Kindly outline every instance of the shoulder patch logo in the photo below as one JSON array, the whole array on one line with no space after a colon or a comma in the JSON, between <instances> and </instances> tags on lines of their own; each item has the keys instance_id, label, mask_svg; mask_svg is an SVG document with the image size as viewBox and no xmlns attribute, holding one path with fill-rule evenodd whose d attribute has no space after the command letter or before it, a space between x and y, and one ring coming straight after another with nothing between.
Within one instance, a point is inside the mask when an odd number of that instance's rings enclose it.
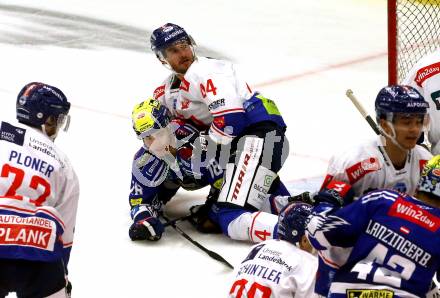
<instances>
[{"instance_id":1,"label":"shoulder patch logo","mask_svg":"<svg viewBox=\"0 0 440 298\"><path fill-rule=\"evenodd\" d=\"M6 122L1 122L0 131L0 141L7 141L16 144L20 146L23 146L24 142L24 138L26 130L19 127L14 126Z\"/></svg>"},{"instance_id":2,"label":"shoulder patch logo","mask_svg":"<svg viewBox=\"0 0 440 298\"><path fill-rule=\"evenodd\" d=\"M440 227L440 218L421 208L417 205L407 201L399 198L393 204L387 214L394 217L398 217L418 225L432 232L436 232Z\"/></svg>"},{"instance_id":3,"label":"shoulder patch logo","mask_svg":"<svg viewBox=\"0 0 440 298\"><path fill-rule=\"evenodd\" d=\"M378 159L374 157L372 157L355 164L352 166L346 169L347 176L348 176L350 184L352 185L358 181L368 173L376 171L380 169L380 165Z\"/></svg>"},{"instance_id":4,"label":"shoulder patch logo","mask_svg":"<svg viewBox=\"0 0 440 298\"><path fill-rule=\"evenodd\" d=\"M429 78L440 73L440 62L433 64L424 67L418 70L416 76L414 80L419 87L422 87L422 83Z\"/></svg>"}]
</instances>

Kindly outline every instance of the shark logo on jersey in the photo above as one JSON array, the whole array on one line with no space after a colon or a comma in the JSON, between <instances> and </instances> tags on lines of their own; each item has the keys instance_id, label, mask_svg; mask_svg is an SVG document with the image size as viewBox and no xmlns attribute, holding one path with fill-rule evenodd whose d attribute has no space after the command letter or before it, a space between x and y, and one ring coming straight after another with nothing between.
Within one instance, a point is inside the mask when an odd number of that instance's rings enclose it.
<instances>
[{"instance_id":1,"label":"shark logo on jersey","mask_svg":"<svg viewBox=\"0 0 440 298\"><path fill-rule=\"evenodd\" d=\"M10 142L16 144L20 146L23 146L24 142L24 137L26 130L19 127L14 126L6 122L1 122L0 131L0 141L2 140Z\"/></svg>"}]
</instances>

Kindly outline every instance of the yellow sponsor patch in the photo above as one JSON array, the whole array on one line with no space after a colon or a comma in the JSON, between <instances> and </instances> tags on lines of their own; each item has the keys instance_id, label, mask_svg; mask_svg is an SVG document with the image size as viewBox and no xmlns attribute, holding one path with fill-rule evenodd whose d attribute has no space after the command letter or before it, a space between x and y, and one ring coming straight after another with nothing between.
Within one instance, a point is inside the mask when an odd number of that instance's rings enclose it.
<instances>
[{"instance_id":1,"label":"yellow sponsor patch","mask_svg":"<svg viewBox=\"0 0 440 298\"><path fill-rule=\"evenodd\" d=\"M394 297L394 292L390 290L380 289L358 289L354 290L347 290L347 298L390 298Z\"/></svg>"},{"instance_id":2,"label":"yellow sponsor patch","mask_svg":"<svg viewBox=\"0 0 440 298\"><path fill-rule=\"evenodd\" d=\"M131 206L136 206L142 203L142 198L133 198L135 199L130 199L130 202Z\"/></svg>"},{"instance_id":3,"label":"yellow sponsor patch","mask_svg":"<svg viewBox=\"0 0 440 298\"><path fill-rule=\"evenodd\" d=\"M214 182L213 186L218 189L221 189L221 187L223 183L223 178L220 178Z\"/></svg>"}]
</instances>

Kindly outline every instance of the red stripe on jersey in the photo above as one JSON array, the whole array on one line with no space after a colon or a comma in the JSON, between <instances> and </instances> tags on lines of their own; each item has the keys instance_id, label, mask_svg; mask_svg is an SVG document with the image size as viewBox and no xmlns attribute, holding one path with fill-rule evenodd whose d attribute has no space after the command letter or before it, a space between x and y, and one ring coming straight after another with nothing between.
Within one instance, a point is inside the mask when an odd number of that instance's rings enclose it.
<instances>
[{"instance_id":1,"label":"red stripe on jersey","mask_svg":"<svg viewBox=\"0 0 440 298\"><path fill-rule=\"evenodd\" d=\"M35 214L38 212L43 212L48 214L54 218L62 225L63 229L65 229L65 225L63 221L61 219L51 212L45 209L38 208L35 210L26 209L13 206L9 205L0 205L0 209L11 209L15 211L25 212L26 213Z\"/></svg>"},{"instance_id":2,"label":"red stripe on jersey","mask_svg":"<svg viewBox=\"0 0 440 298\"><path fill-rule=\"evenodd\" d=\"M419 160L419 165L420 173L421 173L425 166L427 162L427 160L421 160L423 159Z\"/></svg>"},{"instance_id":3,"label":"red stripe on jersey","mask_svg":"<svg viewBox=\"0 0 440 298\"><path fill-rule=\"evenodd\" d=\"M165 94L165 85L163 85L158 87L154 90L153 95L154 99L156 99L156 100Z\"/></svg>"},{"instance_id":4,"label":"red stripe on jersey","mask_svg":"<svg viewBox=\"0 0 440 298\"><path fill-rule=\"evenodd\" d=\"M352 185L358 181L362 178L368 173L376 171L380 169L380 166L378 161L376 157L371 157L369 158L364 160L346 169L346 171L350 184Z\"/></svg>"},{"instance_id":5,"label":"red stripe on jersey","mask_svg":"<svg viewBox=\"0 0 440 298\"><path fill-rule=\"evenodd\" d=\"M399 197L393 204L388 212L388 215L406 220L415 224L432 232L436 232L440 227L440 218L436 216L421 208L417 205L407 201Z\"/></svg>"},{"instance_id":6,"label":"red stripe on jersey","mask_svg":"<svg viewBox=\"0 0 440 298\"><path fill-rule=\"evenodd\" d=\"M438 62L424 67L418 70L416 76L414 80L419 87L422 87L422 83L429 78L440 73L440 62Z\"/></svg>"},{"instance_id":7,"label":"red stripe on jersey","mask_svg":"<svg viewBox=\"0 0 440 298\"><path fill-rule=\"evenodd\" d=\"M335 176L333 176L329 174L328 173L325 177L320 189L320 191L324 189L334 177Z\"/></svg>"},{"instance_id":8,"label":"red stripe on jersey","mask_svg":"<svg viewBox=\"0 0 440 298\"><path fill-rule=\"evenodd\" d=\"M254 232L253 232L255 221L258 216L261 212L260 210L254 217L252 221L251 227L250 230L250 236L252 241L255 242L253 236Z\"/></svg>"}]
</instances>

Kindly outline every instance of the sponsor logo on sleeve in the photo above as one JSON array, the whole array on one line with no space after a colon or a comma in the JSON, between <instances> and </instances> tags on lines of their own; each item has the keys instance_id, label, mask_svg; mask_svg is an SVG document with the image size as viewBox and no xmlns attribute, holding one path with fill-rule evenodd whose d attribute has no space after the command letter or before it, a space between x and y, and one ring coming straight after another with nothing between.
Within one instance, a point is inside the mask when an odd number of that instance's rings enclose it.
<instances>
[{"instance_id":1,"label":"sponsor logo on sleeve","mask_svg":"<svg viewBox=\"0 0 440 298\"><path fill-rule=\"evenodd\" d=\"M153 95L154 99L158 99L159 98L165 94L165 85L163 85L158 87L157 87L154 92Z\"/></svg>"},{"instance_id":2,"label":"sponsor logo on sleeve","mask_svg":"<svg viewBox=\"0 0 440 298\"><path fill-rule=\"evenodd\" d=\"M7 141L16 144L20 146L23 146L24 142L24 138L26 130L19 127L14 126L6 122L1 122L0 131L0 140Z\"/></svg>"},{"instance_id":3,"label":"sponsor logo on sleeve","mask_svg":"<svg viewBox=\"0 0 440 298\"><path fill-rule=\"evenodd\" d=\"M440 226L440 218L436 216L421 208L417 205L407 201L400 198L394 202L387 214L394 217L398 217L413 223L432 232L436 232Z\"/></svg>"},{"instance_id":4,"label":"sponsor logo on sleeve","mask_svg":"<svg viewBox=\"0 0 440 298\"><path fill-rule=\"evenodd\" d=\"M374 157L370 157L370 158L364 160L346 169L346 172L349 179L350 184L352 185L358 181L362 178L368 173L377 171L380 169L380 165L378 159Z\"/></svg>"},{"instance_id":5,"label":"sponsor logo on sleeve","mask_svg":"<svg viewBox=\"0 0 440 298\"><path fill-rule=\"evenodd\" d=\"M429 78L440 73L440 62L436 63L435 63L422 68L418 70L414 80L419 87L422 87L423 82Z\"/></svg>"}]
</instances>

